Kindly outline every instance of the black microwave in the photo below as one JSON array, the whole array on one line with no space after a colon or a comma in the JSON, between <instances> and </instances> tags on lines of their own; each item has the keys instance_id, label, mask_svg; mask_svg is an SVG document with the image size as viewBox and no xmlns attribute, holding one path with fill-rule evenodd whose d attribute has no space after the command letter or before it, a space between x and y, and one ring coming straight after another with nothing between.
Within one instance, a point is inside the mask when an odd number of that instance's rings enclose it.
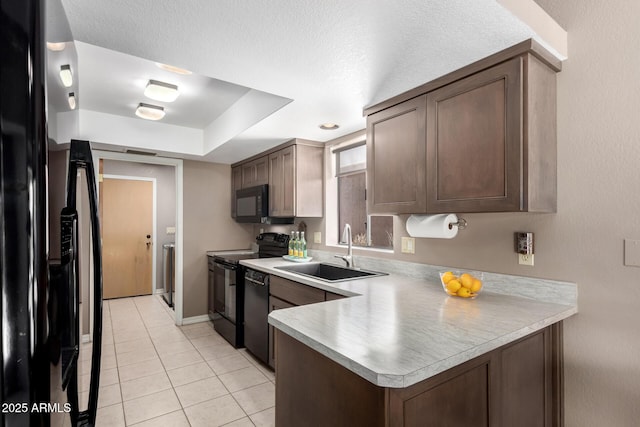
<instances>
[{"instance_id":1,"label":"black microwave","mask_svg":"<svg viewBox=\"0 0 640 427\"><path fill-rule=\"evenodd\" d=\"M236 216L236 221L242 223L282 224L294 224L294 217L269 217L269 186L266 184L263 185L236 190L235 198Z\"/></svg>"},{"instance_id":2,"label":"black microwave","mask_svg":"<svg viewBox=\"0 0 640 427\"><path fill-rule=\"evenodd\" d=\"M269 213L268 190L268 184L236 190L235 200L236 212L236 221L243 223L265 223Z\"/></svg>"}]
</instances>

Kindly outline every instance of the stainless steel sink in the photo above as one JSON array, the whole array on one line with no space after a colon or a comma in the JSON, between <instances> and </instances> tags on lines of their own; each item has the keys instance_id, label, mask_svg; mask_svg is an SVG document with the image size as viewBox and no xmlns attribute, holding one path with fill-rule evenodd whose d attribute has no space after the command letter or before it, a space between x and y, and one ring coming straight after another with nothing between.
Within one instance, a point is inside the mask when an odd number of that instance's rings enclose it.
<instances>
[{"instance_id":1,"label":"stainless steel sink","mask_svg":"<svg viewBox=\"0 0 640 427\"><path fill-rule=\"evenodd\" d=\"M326 263L312 263L308 264L299 264L274 268L330 282L336 282L360 279L379 276L387 275L387 273L376 272L353 268L348 268Z\"/></svg>"}]
</instances>

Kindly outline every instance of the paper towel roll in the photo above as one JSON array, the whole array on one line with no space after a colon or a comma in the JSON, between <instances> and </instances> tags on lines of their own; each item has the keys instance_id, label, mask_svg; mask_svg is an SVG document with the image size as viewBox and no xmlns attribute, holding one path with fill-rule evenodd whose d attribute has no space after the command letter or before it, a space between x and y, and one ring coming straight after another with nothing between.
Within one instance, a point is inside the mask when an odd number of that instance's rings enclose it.
<instances>
[{"instance_id":1,"label":"paper towel roll","mask_svg":"<svg viewBox=\"0 0 640 427\"><path fill-rule=\"evenodd\" d=\"M411 237L428 238L441 238L450 239L456 236L458 232L458 227L456 226L449 228L449 223L456 223L458 219L456 214L438 214L434 215L412 215L407 219L406 226L406 230Z\"/></svg>"}]
</instances>

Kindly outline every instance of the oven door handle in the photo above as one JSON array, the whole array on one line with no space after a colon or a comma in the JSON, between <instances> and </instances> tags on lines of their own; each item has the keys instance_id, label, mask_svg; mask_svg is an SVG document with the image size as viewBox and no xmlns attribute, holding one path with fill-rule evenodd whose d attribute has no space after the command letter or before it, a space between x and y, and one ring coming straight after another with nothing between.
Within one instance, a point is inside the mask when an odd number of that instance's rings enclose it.
<instances>
[{"instance_id":1,"label":"oven door handle","mask_svg":"<svg viewBox=\"0 0 640 427\"><path fill-rule=\"evenodd\" d=\"M260 281L247 277L245 277L245 281L253 284L259 286L266 286L266 283Z\"/></svg>"}]
</instances>

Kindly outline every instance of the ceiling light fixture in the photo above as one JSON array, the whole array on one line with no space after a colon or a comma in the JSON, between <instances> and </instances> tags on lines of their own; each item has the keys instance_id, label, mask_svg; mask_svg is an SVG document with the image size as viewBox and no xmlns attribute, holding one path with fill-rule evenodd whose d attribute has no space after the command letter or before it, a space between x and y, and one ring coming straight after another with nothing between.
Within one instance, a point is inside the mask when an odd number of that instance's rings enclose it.
<instances>
[{"instance_id":1,"label":"ceiling light fixture","mask_svg":"<svg viewBox=\"0 0 640 427\"><path fill-rule=\"evenodd\" d=\"M166 64L160 63L156 63L156 66L166 71L169 71L177 74L184 75L191 75L192 73L191 71L181 68Z\"/></svg>"},{"instance_id":2,"label":"ceiling light fixture","mask_svg":"<svg viewBox=\"0 0 640 427\"><path fill-rule=\"evenodd\" d=\"M62 82L65 87L71 87L73 83L73 76L71 70L70 65L66 64L67 65L62 65L60 68L60 77Z\"/></svg>"},{"instance_id":3,"label":"ceiling light fixture","mask_svg":"<svg viewBox=\"0 0 640 427\"><path fill-rule=\"evenodd\" d=\"M68 102L69 106L73 111L76 107L76 100L74 92L70 92L68 96Z\"/></svg>"},{"instance_id":4,"label":"ceiling light fixture","mask_svg":"<svg viewBox=\"0 0 640 427\"><path fill-rule=\"evenodd\" d=\"M139 103L135 113L138 117L149 120L161 120L165 115L164 107L144 103Z\"/></svg>"},{"instance_id":5,"label":"ceiling light fixture","mask_svg":"<svg viewBox=\"0 0 640 427\"><path fill-rule=\"evenodd\" d=\"M155 80L149 80L143 94L149 98L159 101L166 102L173 102L179 95L178 86L171 84Z\"/></svg>"},{"instance_id":6,"label":"ceiling light fixture","mask_svg":"<svg viewBox=\"0 0 640 427\"><path fill-rule=\"evenodd\" d=\"M319 125L320 128L324 130L334 130L339 128L339 124L338 126L336 123L326 122L328 123L323 123Z\"/></svg>"},{"instance_id":7,"label":"ceiling light fixture","mask_svg":"<svg viewBox=\"0 0 640 427\"><path fill-rule=\"evenodd\" d=\"M64 42L47 42L47 47L50 51L54 51L56 52L64 50L66 46L66 43Z\"/></svg>"}]
</instances>

